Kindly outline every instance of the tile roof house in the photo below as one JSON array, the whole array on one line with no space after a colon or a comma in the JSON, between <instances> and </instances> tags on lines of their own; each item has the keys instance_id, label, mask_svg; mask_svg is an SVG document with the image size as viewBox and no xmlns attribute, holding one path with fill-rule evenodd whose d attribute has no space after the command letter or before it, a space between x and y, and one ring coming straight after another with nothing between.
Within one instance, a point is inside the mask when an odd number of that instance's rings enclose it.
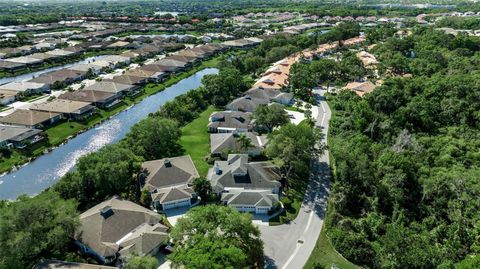
<instances>
[{"instance_id":1,"label":"tile roof house","mask_svg":"<svg viewBox=\"0 0 480 269\"><path fill-rule=\"evenodd\" d=\"M213 168L208 171L207 179L211 182L214 192L218 193L227 192L233 190L261 190L268 191L272 193L279 193L281 186L280 180L281 178L278 167L275 166L268 162L249 162L247 154L229 154L227 160L228 161L216 161Z\"/></svg>"},{"instance_id":2,"label":"tile roof house","mask_svg":"<svg viewBox=\"0 0 480 269\"><path fill-rule=\"evenodd\" d=\"M100 91L112 93L116 94L117 96L118 97L135 94L140 88L140 86L136 85L123 84L110 81L98 81L89 86L88 86L81 90L87 90Z\"/></svg>"},{"instance_id":3,"label":"tile roof house","mask_svg":"<svg viewBox=\"0 0 480 269\"><path fill-rule=\"evenodd\" d=\"M223 111L219 112L214 112L210 115L208 127L208 131L212 133L229 133L233 132L236 133L243 132L247 132L252 130L251 117L251 113L246 112L234 111Z\"/></svg>"},{"instance_id":4,"label":"tile roof house","mask_svg":"<svg viewBox=\"0 0 480 269\"><path fill-rule=\"evenodd\" d=\"M167 233L168 228L161 224L162 216L152 211L134 203L115 196L109 200L103 202L91 208L80 215L80 227L75 234L75 242L81 249L85 253L90 254L105 263L110 263L120 256L126 256L133 253L143 256L149 254L155 255L158 251L159 247L164 244L168 237Z\"/></svg>"},{"instance_id":5,"label":"tile roof house","mask_svg":"<svg viewBox=\"0 0 480 269\"><path fill-rule=\"evenodd\" d=\"M23 63L19 63L6 61L4 60L0 60L0 70L9 72L13 72L25 69L27 68L27 65Z\"/></svg>"},{"instance_id":6,"label":"tile roof house","mask_svg":"<svg viewBox=\"0 0 480 269\"><path fill-rule=\"evenodd\" d=\"M27 128L23 127L11 126L0 126L0 146L12 146L18 148L24 148L28 145L35 143L42 140L44 138L40 134L42 131L38 129Z\"/></svg>"},{"instance_id":7,"label":"tile roof house","mask_svg":"<svg viewBox=\"0 0 480 269\"><path fill-rule=\"evenodd\" d=\"M236 153L240 153L247 154L253 157L261 155L262 151L264 150L268 140L266 136L259 136L251 132L247 132L242 134L228 133L220 133L210 134L210 151L212 156L217 156L226 157L225 155L229 152ZM247 149L242 149L242 148L238 140L241 135L243 135L250 140L251 146Z\"/></svg>"},{"instance_id":8,"label":"tile roof house","mask_svg":"<svg viewBox=\"0 0 480 269\"><path fill-rule=\"evenodd\" d=\"M165 74L169 72L174 72L181 69L180 67L171 66L167 66L159 64L156 62L150 64L146 64L137 69L138 70L143 70L157 73L161 73Z\"/></svg>"},{"instance_id":9,"label":"tile roof house","mask_svg":"<svg viewBox=\"0 0 480 269\"><path fill-rule=\"evenodd\" d=\"M47 85L43 83L38 83L26 81L22 81L20 82L12 82L2 85L0 85L0 90L7 90L12 91L21 92L27 95L40 93L47 92L49 89L48 85Z\"/></svg>"},{"instance_id":10,"label":"tile roof house","mask_svg":"<svg viewBox=\"0 0 480 269\"><path fill-rule=\"evenodd\" d=\"M182 156L144 162L141 167L145 173L145 178L144 187L151 192L154 207L163 210L186 206L191 206L191 200L196 198L196 195L191 188L191 185L194 179L199 178L198 172L192 160L189 155Z\"/></svg>"},{"instance_id":11,"label":"tile roof house","mask_svg":"<svg viewBox=\"0 0 480 269\"><path fill-rule=\"evenodd\" d=\"M67 69L61 69L59 70L46 73L45 73L37 77L30 80L28 81L32 82L43 83L51 86L57 82L63 82L67 84L70 84L81 80L85 78L86 78L87 71L82 71Z\"/></svg>"},{"instance_id":12,"label":"tile roof house","mask_svg":"<svg viewBox=\"0 0 480 269\"><path fill-rule=\"evenodd\" d=\"M7 90L1 90L0 88L0 104L5 105L11 104L12 103L17 99L18 93L19 92Z\"/></svg>"},{"instance_id":13,"label":"tile roof house","mask_svg":"<svg viewBox=\"0 0 480 269\"><path fill-rule=\"evenodd\" d=\"M367 93L369 93L373 91L376 87L376 85L369 81L365 82L351 82L347 84L344 88L348 90L350 90L356 93L357 95L362 96Z\"/></svg>"},{"instance_id":14,"label":"tile roof house","mask_svg":"<svg viewBox=\"0 0 480 269\"><path fill-rule=\"evenodd\" d=\"M0 123L9 125L22 126L29 128L43 128L44 126L48 126L54 123L59 121L62 117L62 113L27 110L18 109L12 113L3 117L0 117Z\"/></svg>"},{"instance_id":15,"label":"tile roof house","mask_svg":"<svg viewBox=\"0 0 480 269\"><path fill-rule=\"evenodd\" d=\"M124 75L146 78L149 81L160 81L164 79L168 74L166 72L162 71L151 71L146 69L140 68L135 68L137 69L132 69L125 72Z\"/></svg>"},{"instance_id":16,"label":"tile roof house","mask_svg":"<svg viewBox=\"0 0 480 269\"><path fill-rule=\"evenodd\" d=\"M103 79L104 82L112 82L121 84L134 85L143 85L147 83L149 79L150 78L142 77L135 76L124 74L123 75L117 76L110 79Z\"/></svg>"},{"instance_id":17,"label":"tile roof house","mask_svg":"<svg viewBox=\"0 0 480 269\"><path fill-rule=\"evenodd\" d=\"M42 65L44 61L40 59L32 58L28 56L19 56L21 57L9 58L6 60L5 61L23 64L25 64L28 66L32 67L36 67Z\"/></svg>"},{"instance_id":18,"label":"tile roof house","mask_svg":"<svg viewBox=\"0 0 480 269\"><path fill-rule=\"evenodd\" d=\"M66 92L57 97L58 99L62 99L74 101L78 101L91 103L98 107L103 107L108 108L115 104L118 99L117 93L108 92L104 91L88 90L83 89L72 92Z\"/></svg>"},{"instance_id":19,"label":"tile roof house","mask_svg":"<svg viewBox=\"0 0 480 269\"><path fill-rule=\"evenodd\" d=\"M189 66L191 65L187 62L170 58L169 57L165 57L165 58L159 60L153 63L155 64L155 65L167 67L168 68L167 70L171 72L175 72L178 71L183 70Z\"/></svg>"},{"instance_id":20,"label":"tile roof house","mask_svg":"<svg viewBox=\"0 0 480 269\"><path fill-rule=\"evenodd\" d=\"M267 191L247 191L233 191L225 193L222 193L220 200L226 205L236 208L239 212L250 212L258 214L267 214L279 201L278 195Z\"/></svg>"},{"instance_id":21,"label":"tile roof house","mask_svg":"<svg viewBox=\"0 0 480 269\"><path fill-rule=\"evenodd\" d=\"M78 120L82 120L89 117L93 114L95 107L90 104L92 103L86 102L76 101L61 99L54 99L54 100L38 104L35 104L30 107L30 110L59 113L63 113L64 117Z\"/></svg>"}]
</instances>

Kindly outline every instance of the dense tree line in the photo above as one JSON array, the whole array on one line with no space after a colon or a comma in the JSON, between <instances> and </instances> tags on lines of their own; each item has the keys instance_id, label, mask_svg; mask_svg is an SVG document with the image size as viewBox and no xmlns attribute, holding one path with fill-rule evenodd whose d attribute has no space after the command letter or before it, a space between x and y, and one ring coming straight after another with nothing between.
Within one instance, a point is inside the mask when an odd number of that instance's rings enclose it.
<instances>
[{"instance_id":1,"label":"dense tree line","mask_svg":"<svg viewBox=\"0 0 480 269\"><path fill-rule=\"evenodd\" d=\"M310 36L305 34L292 36L288 35L279 35L265 40L256 48L239 55L227 58L222 61L222 66L237 68L242 74L258 73L264 69L268 64L278 61L299 51L310 47L315 48L319 45L346 39L360 35L359 34L360 28L358 24L354 23L342 23L337 26L332 28L330 31L320 35L312 35Z\"/></svg>"},{"instance_id":2,"label":"dense tree line","mask_svg":"<svg viewBox=\"0 0 480 269\"><path fill-rule=\"evenodd\" d=\"M464 18L466 17L445 17L435 23L436 27L448 27L456 29L472 30L476 30L480 29L480 20L476 17Z\"/></svg>"},{"instance_id":3,"label":"dense tree line","mask_svg":"<svg viewBox=\"0 0 480 269\"><path fill-rule=\"evenodd\" d=\"M313 102L312 89L321 85L330 86L331 84L344 86L346 83L361 79L371 75L371 71L365 68L363 64L354 53L347 50L342 50L337 53L337 57L334 55L328 58L327 57L316 59L309 61L303 60L297 63L292 66L289 81L289 86L296 97L308 101ZM336 62L335 57L340 60Z\"/></svg>"},{"instance_id":4,"label":"dense tree line","mask_svg":"<svg viewBox=\"0 0 480 269\"><path fill-rule=\"evenodd\" d=\"M478 37L450 36L427 29L423 29L404 39L390 39L376 49L382 59L391 68L388 55L397 55L405 61L405 68L412 74L411 78L391 78L385 81L384 85L362 98L351 92L345 91L328 97L334 115L331 125L330 147L334 162L335 180L330 200L331 208L327 231L336 249L347 258L360 265L373 268L453 268L455 263L467 258L466 264L476 262L467 257L480 253L480 213L480 181L480 113L480 91L478 71L479 41Z\"/></svg>"}]
</instances>

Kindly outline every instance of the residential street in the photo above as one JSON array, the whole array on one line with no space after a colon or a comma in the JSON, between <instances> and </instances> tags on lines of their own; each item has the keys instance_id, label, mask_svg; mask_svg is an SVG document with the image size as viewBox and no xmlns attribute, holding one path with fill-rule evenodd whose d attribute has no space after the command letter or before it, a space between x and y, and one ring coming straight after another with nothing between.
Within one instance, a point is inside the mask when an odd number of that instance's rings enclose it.
<instances>
[{"instance_id":1,"label":"residential street","mask_svg":"<svg viewBox=\"0 0 480 269\"><path fill-rule=\"evenodd\" d=\"M259 226L264 244L267 268L291 268L295 269L303 267L308 259L315 245L323 225L327 199L330 188L330 175L328 153L327 151L320 157L313 161L311 179L305 195L301 210L295 220L288 224L277 226ZM317 128L322 128L323 133L326 135L328 131L328 124L332 113L323 98L324 91L316 91L318 103L318 115L316 121ZM326 142L326 137L324 137L322 142Z\"/></svg>"}]
</instances>

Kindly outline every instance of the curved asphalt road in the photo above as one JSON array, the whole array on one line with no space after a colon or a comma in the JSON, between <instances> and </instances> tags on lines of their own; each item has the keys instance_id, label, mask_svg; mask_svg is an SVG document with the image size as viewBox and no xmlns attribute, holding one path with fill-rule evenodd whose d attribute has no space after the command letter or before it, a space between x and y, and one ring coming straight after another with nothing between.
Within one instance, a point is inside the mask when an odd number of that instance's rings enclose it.
<instances>
[{"instance_id":1,"label":"curved asphalt road","mask_svg":"<svg viewBox=\"0 0 480 269\"><path fill-rule=\"evenodd\" d=\"M261 233L261 237L264 242L264 248L266 259L266 268L286 268L299 269L303 267L308 259L316 243L318 237L323 226L328 195L330 188L330 176L328 150L324 154L317 159L312 160L312 171L310 181L306 191L302 207L295 220L288 224L276 226L259 226ZM326 136L328 132L328 126L331 115L331 111L323 97L325 91L317 90L315 92L317 96L317 101L318 115L316 121L316 126L322 129L324 136L322 142L326 143Z\"/></svg>"}]
</instances>

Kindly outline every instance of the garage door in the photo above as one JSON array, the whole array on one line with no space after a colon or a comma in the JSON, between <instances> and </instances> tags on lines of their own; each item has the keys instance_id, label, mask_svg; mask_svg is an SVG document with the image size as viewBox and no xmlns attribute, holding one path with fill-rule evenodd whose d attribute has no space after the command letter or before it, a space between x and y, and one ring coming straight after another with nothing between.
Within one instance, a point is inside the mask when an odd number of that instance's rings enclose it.
<instances>
[{"instance_id":1,"label":"garage door","mask_svg":"<svg viewBox=\"0 0 480 269\"><path fill-rule=\"evenodd\" d=\"M190 200L189 198L188 200L178 201L170 203L164 204L163 206L164 210L169 209L182 207L186 206L190 206L191 205Z\"/></svg>"}]
</instances>

